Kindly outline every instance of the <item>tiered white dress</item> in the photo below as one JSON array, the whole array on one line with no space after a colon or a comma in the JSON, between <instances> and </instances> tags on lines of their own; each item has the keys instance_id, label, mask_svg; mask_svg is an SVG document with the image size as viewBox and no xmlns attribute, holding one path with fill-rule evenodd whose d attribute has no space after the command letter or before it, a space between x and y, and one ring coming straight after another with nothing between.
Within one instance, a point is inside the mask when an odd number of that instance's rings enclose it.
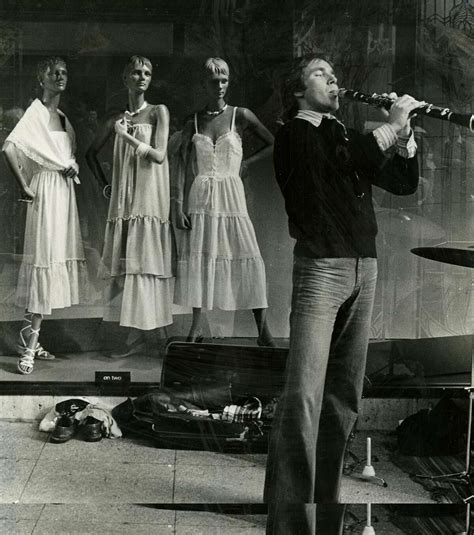
<instances>
[{"instance_id":1,"label":"tiered white dress","mask_svg":"<svg viewBox=\"0 0 474 535\"><path fill-rule=\"evenodd\" d=\"M66 308L78 303L84 299L87 286L87 272L81 234L73 179L65 178L60 172L46 169L29 158L26 165L30 166L29 173L32 177L30 187L35 194L34 201L28 205L25 232L24 253L20 269L16 295L16 305L33 313L44 314L51 314L52 309ZM67 132L52 130L51 135L66 159L74 159L72 140Z\"/></svg>"},{"instance_id":2,"label":"tiered white dress","mask_svg":"<svg viewBox=\"0 0 474 535\"><path fill-rule=\"evenodd\" d=\"M198 131L197 113L194 118L195 133L192 139L195 151L197 173L191 186L186 209L191 221L192 229L180 231L178 235L178 258L175 291L175 304L191 307L228 310L267 308L265 269L256 238L253 226L248 214L243 184L239 174L243 154L241 137L235 129L235 116L237 108L234 107L230 130L215 141Z\"/></svg>"},{"instance_id":3,"label":"tiered white dress","mask_svg":"<svg viewBox=\"0 0 474 535\"><path fill-rule=\"evenodd\" d=\"M172 265L171 258L172 246L169 216L170 204L168 160L158 164L135 155L134 148L117 135L115 139L113 162L112 193L109 208L104 247L98 275L108 282L105 290L104 321L118 321L120 325L145 330L161 327L172 323ZM131 135L142 142L154 146L157 116L155 106L148 105L131 119L132 125Z\"/></svg>"}]
</instances>

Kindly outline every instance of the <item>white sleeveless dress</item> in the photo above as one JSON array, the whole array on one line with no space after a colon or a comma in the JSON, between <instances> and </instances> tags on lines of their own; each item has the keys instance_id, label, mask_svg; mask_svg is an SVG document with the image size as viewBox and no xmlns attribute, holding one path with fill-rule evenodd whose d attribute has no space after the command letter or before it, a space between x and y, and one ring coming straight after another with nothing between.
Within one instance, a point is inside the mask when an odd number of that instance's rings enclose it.
<instances>
[{"instance_id":1,"label":"white sleeveless dress","mask_svg":"<svg viewBox=\"0 0 474 535\"><path fill-rule=\"evenodd\" d=\"M106 280L104 295L104 321L117 321L120 325L145 330L155 329L172 323L172 240L169 216L170 204L168 159L159 164L137 156L133 147L117 135L114 143L112 187L103 251L98 276ZM156 130L155 106L149 105L132 119L132 137L153 147Z\"/></svg>"},{"instance_id":2,"label":"white sleeveless dress","mask_svg":"<svg viewBox=\"0 0 474 535\"><path fill-rule=\"evenodd\" d=\"M192 139L195 151L197 172L189 192L187 211L193 229L178 232L178 258L175 291L175 303L182 306L211 309L233 310L267 308L265 269L256 238L253 226L248 214L243 184L239 174L243 154L241 137L235 129L235 115L238 108L234 108L230 130L213 141L209 136L199 133L196 113L194 118L195 133Z\"/></svg>"}]
</instances>

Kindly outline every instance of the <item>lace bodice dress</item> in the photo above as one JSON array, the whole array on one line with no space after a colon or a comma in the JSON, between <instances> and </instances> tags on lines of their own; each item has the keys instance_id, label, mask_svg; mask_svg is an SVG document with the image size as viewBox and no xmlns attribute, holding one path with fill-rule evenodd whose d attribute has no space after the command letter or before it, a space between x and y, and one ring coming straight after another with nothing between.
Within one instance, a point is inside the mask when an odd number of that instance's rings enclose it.
<instances>
[{"instance_id":1,"label":"lace bodice dress","mask_svg":"<svg viewBox=\"0 0 474 535\"><path fill-rule=\"evenodd\" d=\"M248 214L243 184L239 174L243 154L241 138L235 128L235 113L238 108L234 108L230 130L213 141L210 137L199 132L197 118L195 114L195 133L192 140L195 154L195 177L189 192L187 211L191 221L192 229L178 232L178 259L175 292L175 303L186 306L228 310L267 308L265 270L253 226Z\"/></svg>"}]
</instances>

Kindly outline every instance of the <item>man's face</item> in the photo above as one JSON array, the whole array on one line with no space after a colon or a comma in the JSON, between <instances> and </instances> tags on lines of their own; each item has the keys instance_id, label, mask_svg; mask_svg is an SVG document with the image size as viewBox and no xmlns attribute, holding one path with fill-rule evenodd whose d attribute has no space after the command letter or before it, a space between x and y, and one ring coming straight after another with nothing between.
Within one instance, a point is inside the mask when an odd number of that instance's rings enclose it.
<instances>
[{"instance_id":1,"label":"man's face","mask_svg":"<svg viewBox=\"0 0 474 535\"><path fill-rule=\"evenodd\" d=\"M305 87L303 91L295 93L301 109L307 109L323 113L332 112L337 111L339 107L337 79L331 66L325 60L313 60L304 69L302 75L302 80Z\"/></svg>"}]
</instances>

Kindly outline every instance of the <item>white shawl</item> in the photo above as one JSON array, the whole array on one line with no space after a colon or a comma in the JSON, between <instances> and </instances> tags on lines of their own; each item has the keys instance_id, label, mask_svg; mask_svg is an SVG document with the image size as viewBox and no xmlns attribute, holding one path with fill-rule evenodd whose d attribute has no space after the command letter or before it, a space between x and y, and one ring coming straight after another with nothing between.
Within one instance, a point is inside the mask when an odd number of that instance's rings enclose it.
<instances>
[{"instance_id":1,"label":"white shawl","mask_svg":"<svg viewBox=\"0 0 474 535\"><path fill-rule=\"evenodd\" d=\"M35 99L5 141L5 144L10 142L27 157L45 168L57 171L61 171L70 166L74 166L78 171L78 167L75 159L71 158L60 151L48 127L49 119L49 112L39 99ZM72 126L64 113L59 110L58 111L65 119L67 133L71 139L73 147L75 147L75 134ZM73 180L79 184L80 182L77 176Z\"/></svg>"}]
</instances>

